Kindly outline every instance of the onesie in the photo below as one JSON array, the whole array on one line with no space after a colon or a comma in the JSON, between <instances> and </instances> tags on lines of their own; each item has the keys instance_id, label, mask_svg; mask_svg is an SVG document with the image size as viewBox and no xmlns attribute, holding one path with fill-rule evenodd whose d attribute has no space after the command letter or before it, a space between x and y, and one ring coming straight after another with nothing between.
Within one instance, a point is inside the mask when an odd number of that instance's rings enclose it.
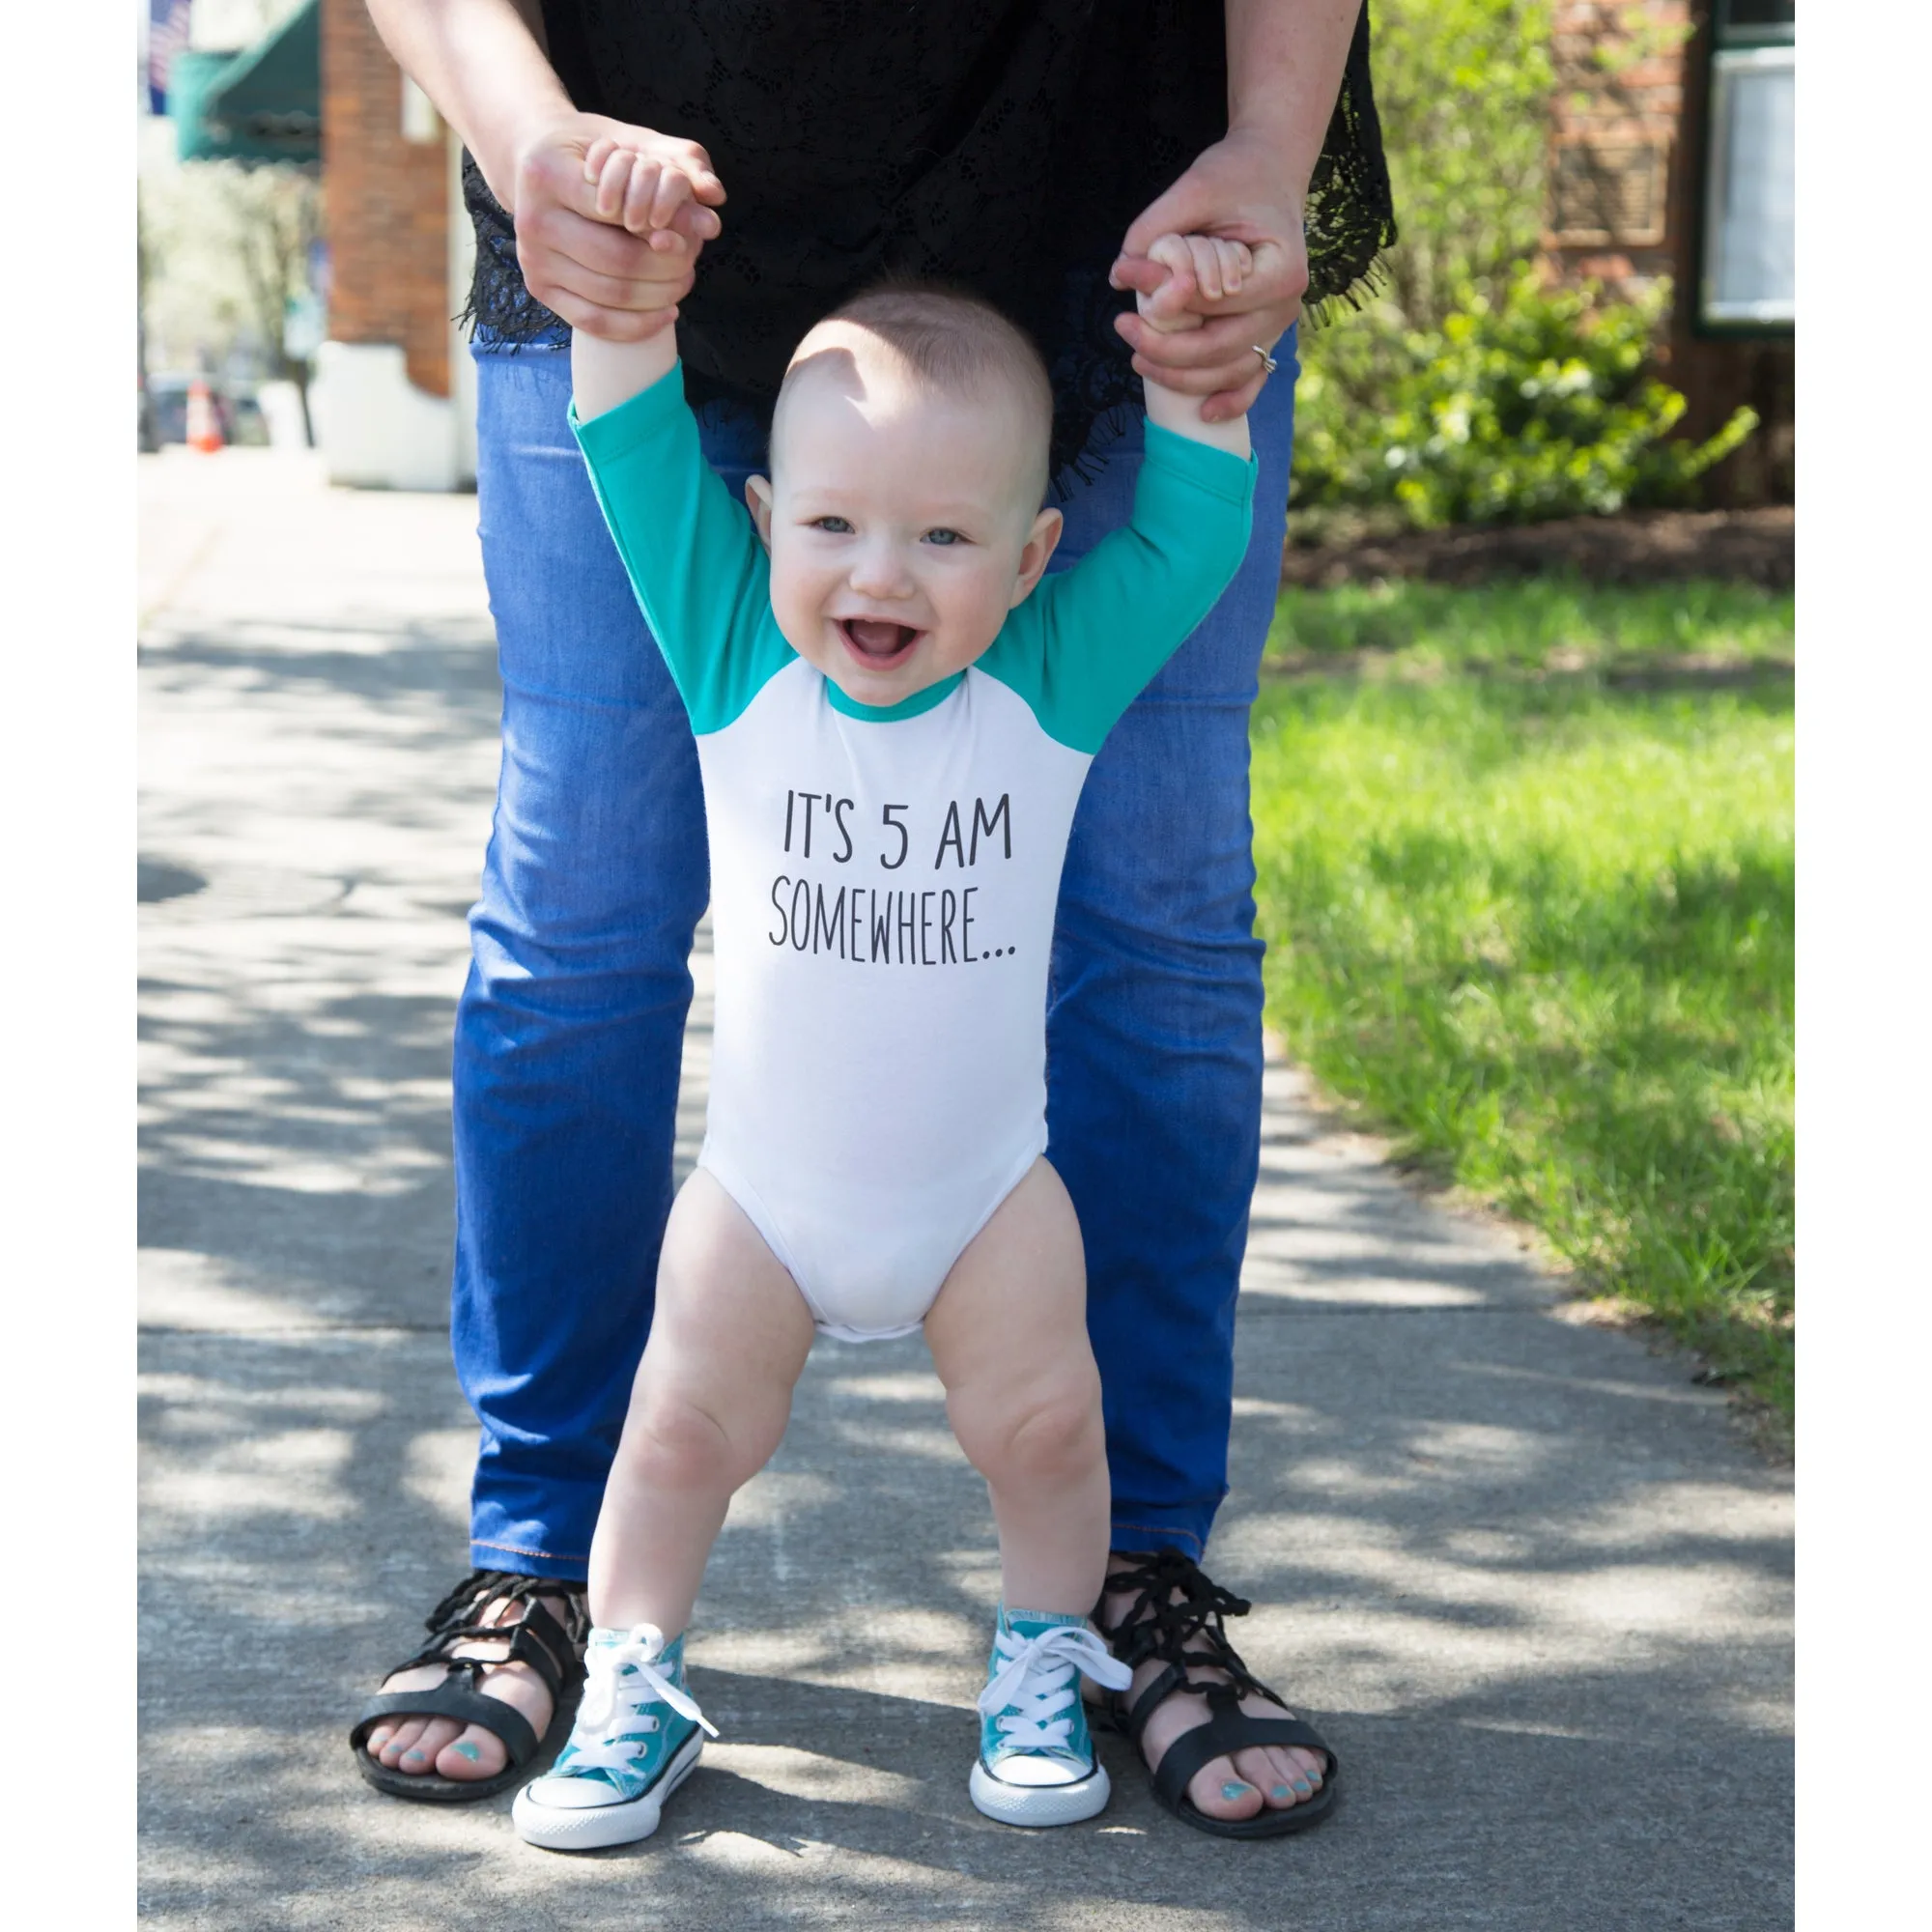
<instances>
[{"instance_id":1,"label":"onesie","mask_svg":"<svg viewBox=\"0 0 1932 1932\"><path fill-rule=\"evenodd\" d=\"M1046 1148L1045 1020L1056 897L1073 814L1088 767L1115 722L1215 603L1246 554L1255 463L1149 424L1132 520L1069 568L1044 577L973 666L888 708L855 701L788 645L770 610L768 558L750 516L703 459L678 365L651 387L585 424L571 416L598 498L696 733L708 825L716 988L709 1109L699 1163L726 1190L795 1280L820 1330L846 1340L889 1339L919 1327L955 1260Z\"/></svg>"}]
</instances>

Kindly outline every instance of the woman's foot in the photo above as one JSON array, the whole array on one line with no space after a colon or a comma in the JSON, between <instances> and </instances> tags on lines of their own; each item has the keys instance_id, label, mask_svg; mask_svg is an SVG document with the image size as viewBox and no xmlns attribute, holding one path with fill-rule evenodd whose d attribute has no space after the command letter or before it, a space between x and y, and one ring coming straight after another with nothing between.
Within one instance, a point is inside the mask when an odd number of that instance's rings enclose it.
<instances>
[{"instance_id":1,"label":"woman's foot","mask_svg":"<svg viewBox=\"0 0 1932 1932\"><path fill-rule=\"evenodd\" d=\"M1324 1781L1320 1754L1297 1747L1256 1747L1208 1761L1188 1783L1187 1800L1207 1816L1231 1821L1248 1820L1265 1809L1285 1810L1313 1799ZM1151 1773L1177 1738L1208 1719L1206 1699L1177 1690L1151 1713L1139 1743ZM1114 1582L1149 1563L1146 1555L1114 1551L1108 1561L1109 1583L1097 1620L1114 1638L1117 1654L1127 1647L1120 1620L1132 1613L1144 1589L1115 1589ZM1217 1653L1218 1616L1183 1644L1183 1655L1204 1659L1188 1668L1192 1681L1234 1683L1233 1673L1207 1661ZM1170 1664L1152 1656L1137 1666L1122 1701L1127 1709ZM1288 1715L1280 1704L1265 1696L1247 1694L1238 1701L1242 1715L1277 1719ZM1188 1592L1178 1583L1167 1591L1167 1603L1176 1605L1188 1602Z\"/></svg>"},{"instance_id":2,"label":"woman's foot","mask_svg":"<svg viewBox=\"0 0 1932 1932\"><path fill-rule=\"evenodd\" d=\"M383 1719L370 1731L365 1747L370 1756L386 1768L406 1776L438 1775L458 1782L479 1781L500 1775L510 1760L502 1738L478 1723L465 1724L447 1717L403 1715ZM474 1687L481 1694L499 1699L520 1713L540 1740L547 1732L554 1711L550 1688L532 1665L520 1661L505 1662L509 1641L478 1637L451 1646L450 1657L487 1659L495 1664L478 1674ZM383 1694L432 1690L451 1675L447 1663L431 1662L392 1673L381 1687ZM506 1594L489 1600L473 1614L472 1622L492 1627L518 1625L525 1613L526 1603ZM579 1611L560 1586L555 1594L547 1592L533 1597L566 1632Z\"/></svg>"}]
</instances>

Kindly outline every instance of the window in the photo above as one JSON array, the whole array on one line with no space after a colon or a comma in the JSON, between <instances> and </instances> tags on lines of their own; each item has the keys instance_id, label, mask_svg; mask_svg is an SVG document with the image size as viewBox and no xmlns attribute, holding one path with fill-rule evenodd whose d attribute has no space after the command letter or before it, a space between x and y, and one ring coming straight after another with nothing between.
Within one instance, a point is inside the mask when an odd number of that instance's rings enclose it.
<instances>
[{"instance_id":1,"label":"window","mask_svg":"<svg viewBox=\"0 0 1932 1932\"><path fill-rule=\"evenodd\" d=\"M1712 65L1700 319L1711 326L1789 327L1795 320L1795 59L1791 6L1733 0L1719 11Z\"/></svg>"}]
</instances>

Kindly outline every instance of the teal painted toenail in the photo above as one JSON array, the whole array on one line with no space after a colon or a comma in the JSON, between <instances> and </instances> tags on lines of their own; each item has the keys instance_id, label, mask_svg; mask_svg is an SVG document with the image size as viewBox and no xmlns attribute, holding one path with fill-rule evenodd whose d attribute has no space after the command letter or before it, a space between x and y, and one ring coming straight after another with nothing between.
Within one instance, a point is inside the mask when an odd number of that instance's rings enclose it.
<instances>
[{"instance_id":1,"label":"teal painted toenail","mask_svg":"<svg viewBox=\"0 0 1932 1932\"><path fill-rule=\"evenodd\" d=\"M1250 1787L1243 1782L1231 1781L1223 1783L1221 1794L1225 1801L1234 1801L1245 1796Z\"/></svg>"},{"instance_id":2,"label":"teal painted toenail","mask_svg":"<svg viewBox=\"0 0 1932 1932\"><path fill-rule=\"evenodd\" d=\"M1286 1800L1294 1794L1289 1785L1283 1784L1277 1784L1272 1790L1271 1796L1277 1800Z\"/></svg>"},{"instance_id":3,"label":"teal painted toenail","mask_svg":"<svg viewBox=\"0 0 1932 1932\"><path fill-rule=\"evenodd\" d=\"M1305 1797L1311 1794L1316 1786L1309 1780L1304 1778L1296 1781L1295 1790L1300 1796Z\"/></svg>"},{"instance_id":4,"label":"teal painted toenail","mask_svg":"<svg viewBox=\"0 0 1932 1932\"><path fill-rule=\"evenodd\" d=\"M403 1754L403 1762L413 1760L422 1762L425 1754L419 1749L412 1747Z\"/></svg>"},{"instance_id":5,"label":"teal painted toenail","mask_svg":"<svg viewBox=\"0 0 1932 1932\"><path fill-rule=\"evenodd\" d=\"M480 1762L480 1747L472 1743L459 1743L452 1747L456 1754L471 1762Z\"/></svg>"}]
</instances>

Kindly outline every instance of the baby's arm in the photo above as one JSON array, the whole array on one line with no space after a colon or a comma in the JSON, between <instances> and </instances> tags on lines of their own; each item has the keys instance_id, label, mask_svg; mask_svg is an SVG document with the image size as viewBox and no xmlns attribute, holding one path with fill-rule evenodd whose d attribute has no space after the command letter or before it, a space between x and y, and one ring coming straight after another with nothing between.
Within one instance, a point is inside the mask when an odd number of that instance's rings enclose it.
<instances>
[{"instance_id":1,"label":"baby's arm","mask_svg":"<svg viewBox=\"0 0 1932 1932\"><path fill-rule=\"evenodd\" d=\"M1189 274L1202 295L1213 299L1236 294L1253 268L1252 256L1245 244L1213 237L1167 235L1149 247L1149 257L1174 272ZM1251 448L1245 414L1228 421L1207 422L1201 416L1201 400L1144 378L1149 420L1172 432L1247 458ZM1141 318L1149 327L1166 333L1202 327L1205 317L1189 311L1165 319L1152 308L1166 285L1152 293L1136 296Z\"/></svg>"},{"instance_id":2,"label":"baby's arm","mask_svg":"<svg viewBox=\"0 0 1932 1932\"><path fill-rule=\"evenodd\" d=\"M674 159L646 156L606 137L592 144L585 156L584 177L597 185L596 206L599 216L648 238L657 252L688 251L690 244L669 225L681 207L696 199L696 184ZM576 329L572 339L572 387L580 421L586 421L611 411L655 384L669 372L677 358L674 324L678 310L674 307L663 311L663 325L641 342L614 342Z\"/></svg>"}]
</instances>

